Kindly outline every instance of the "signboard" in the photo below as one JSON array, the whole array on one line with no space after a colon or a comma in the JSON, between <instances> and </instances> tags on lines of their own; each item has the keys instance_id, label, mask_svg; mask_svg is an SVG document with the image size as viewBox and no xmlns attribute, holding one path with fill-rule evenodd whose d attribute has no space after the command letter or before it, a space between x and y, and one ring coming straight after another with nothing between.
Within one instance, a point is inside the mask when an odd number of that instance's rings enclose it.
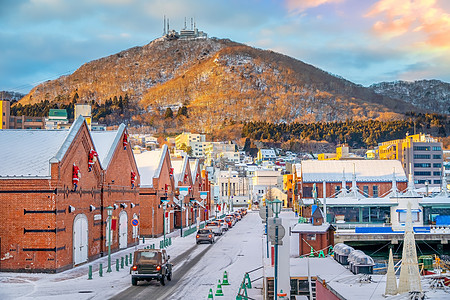
<instances>
[{"instance_id":1,"label":"signboard","mask_svg":"<svg viewBox=\"0 0 450 300\"><path fill-rule=\"evenodd\" d=\"M131 224L134 226L138 226L139 224L139 220L137 219L132 219Z\"/></svg>"},{"instance_id":2,"label":"signboard","mask_svg":"<svg viewBox=\"0 0 450 300\"><path fill-rule=\"evenodd\" d=\"M264 221L266 218L266 208L268 208L267 217L269 218L273 217L273 212L271 208L271 207L266 206L262 206L259 211L259 215Z\"/></svg>"},{"instance_id":3,"label":"signboard","mask_svg":"<svg viewBox=\"0 0 450 300\"><path fill-rule=\"evenodd\" d=\"M101 214L97 214L95 215L94 216L94 221L101 220Z\"/></svg>"},{"instance_id":4,"label":"signboard","mask_svg":"<svg viewBox=\"0 0 450 300\"><path fill-rule=\"evenodd\" d=\"M269 222L268 233L268 237L272 244L273 245L277 244L278 245L283 245L283 244L282 240L285 235L285 228L280 224L274 224ZM276 243L276 231L278 228L278 243Z\"/></svg>"}]
</instances>

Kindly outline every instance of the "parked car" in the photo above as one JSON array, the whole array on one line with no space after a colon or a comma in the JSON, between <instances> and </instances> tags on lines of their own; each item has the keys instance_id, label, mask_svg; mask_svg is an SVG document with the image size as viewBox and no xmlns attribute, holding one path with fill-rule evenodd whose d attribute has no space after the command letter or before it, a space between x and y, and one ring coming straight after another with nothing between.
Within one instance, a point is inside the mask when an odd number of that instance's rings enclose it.
<instances>
[{"instance_id":1,"label":"parked car","mask_svg":"<svg viewBox=\"0 0 450 300\"><path fill-rule=\"evenodd\" d=\"M206 228L211 229L215 235L222 235L223 233L222 228L219 222L215 221L210 221L209 223L208 221L205 227Z\"/></svg>"},{"instance_id":2,"label":"parked car","mask_svg":"<svg viewBox=\"0 0 450 300\"><path fill-rule=\"evenodd\" d=\"M224 221L226 220L222 219L218 219L215 221L219 222L222 228L222 231L228 231L228 223Z\"/></svg>"},{"instance_id":3,"label":"parked car","mask_svg":"<svg viewBox=\"0 0 450 300\"><path fill-rule=\"evenodd\" d=\"M134 258L133 263L130 269L132 285L137 285L139 281L143 280L150 281L154 279L160 281L161 285L165 285L165 279L171 281L172 277L172 265L169 261L170 257L164 249L142 249L134 252Z\"/></svg>"},{"instance_id":4,"label":"parked car","mask_svg":"<svg viewBox=\"0 0 450 300\"><path fill-rule=\"evenodd\" d=\"M234 226L235 222L234 218L231 216L226 216L224 219L226 223L227 223L229 228L232 228Z\"/></svg>"},{"instance_id":5,"label":"parked car","mask_svg":"<svg viewBox=\"0 0 450 300\"><path fill-rule=\"evenodd\" d=\"M237 221L240 221L242 218L241 214L238 212L234 212L233 214L236 218Z\"/></svg>"},{"instance_id":6,"label":"parked car","mask_svg":"<svg viewBox=\"0 0 450 300\"><path fill-rule=\"evenodd\" d=\"M238 211L240 211L242 216L248 215L247 214L247 209L243 208L242 208Z\"/></svg>"},{"instance_id":7,"label":"parked car","mask_svg":"<svg viewBox=\"0 0 450 300\"><path fill-rule=\"evenodd\" d=\"M206 229L201 229L197 231L196 239L196 243L198 244L202 242L207 242L213 244L215 241L215 236L212 230L208 228L204 228Z\"/></svg>"}]
</instances>

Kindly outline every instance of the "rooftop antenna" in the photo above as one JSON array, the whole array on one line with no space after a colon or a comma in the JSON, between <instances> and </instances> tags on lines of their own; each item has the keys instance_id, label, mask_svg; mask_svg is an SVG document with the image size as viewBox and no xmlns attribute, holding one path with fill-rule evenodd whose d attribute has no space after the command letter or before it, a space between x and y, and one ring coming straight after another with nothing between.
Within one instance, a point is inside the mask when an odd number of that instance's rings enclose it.
<instances>
[{"instance_id":1,"label":"rooftop antenna","mask_svg":"<svg viewBox=\"0 0 450 300\"><path fill-rule=\"evenodd\" d=\"M164 22L163 31L163 35L166 35L166 17L164 14Z\"/></svg>"},{"instance_id":2,"label":"rooftop antenna","mask_svg":"<svg viewBox=\"0 0 450 300\"><path fill-rule=\"evenodd\" d=\"M170 31L169 18L167 18L167 33L171 32Z\"/></svg>"},{"instance_id":3,"label":"rooftop antenna","mask_svg":"<svg viewBox=\"0 0 450 300\"><path fill-rule=\"evenodd\" d=\"M191 18L191 30L193 30L193 18Z\"/></svg>"},{"instance_id":4,"label":"rooftop antenna","mask_svg":"<svg viewBox=\"0 0 450 300\"><path fill-rule=\"evenodd\" d=\"M185 16L184 23L184 30L188 29L187 28L186 22L186 18Z\"/></svg>"}]
</instances>

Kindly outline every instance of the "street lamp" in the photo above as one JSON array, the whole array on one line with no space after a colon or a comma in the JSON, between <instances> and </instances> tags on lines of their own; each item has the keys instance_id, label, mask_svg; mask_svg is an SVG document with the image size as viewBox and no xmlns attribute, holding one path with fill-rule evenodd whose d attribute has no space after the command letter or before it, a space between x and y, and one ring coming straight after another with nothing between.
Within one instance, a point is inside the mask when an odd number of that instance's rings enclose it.
<instances>
[{"instance_id":1,"label":"street lamp","mask_svg":"<svg viewBox=\"0 0 450 300\"><path fill-rule=\"evenodd\" d=\"M182 221L183 213L183 204L184 198L189 192L189 187L179 187L179 196L181 200L180 203L180 223L181 221L180 230L180 236L183 237L183 219Z\"/></svg>"},{"instance_id":2,"label":"street lamp","mask_svg":"<svg viewBox=\"0 0 450 300\"><path fill-rule=\"evenodd\" d=\"M108 225L108 264L107 273L112 272L111 265L111 225L113 208L110 204L108 207L106 207L108 218L107 217Z\"/></svg>"},{"instance_id":3,"label":"street lamp","mask_svg":"<svg viewBox=\"0 0 450 300\"><path fill-rule=\"evenodd\" d=\"M275 267L274 265L275 271L275 282L274 286L275 290L274 296L275 294L275 300L277 300L277 296L278 292L277 287L278 289L278 226L276 226L275 229L275 247L274 251L275 259ZM273 212L275 215L275 219L277 219L280 212L281 212L282 202L277 197L274 201L270 202Z\"/></svg>"}]
</instances>

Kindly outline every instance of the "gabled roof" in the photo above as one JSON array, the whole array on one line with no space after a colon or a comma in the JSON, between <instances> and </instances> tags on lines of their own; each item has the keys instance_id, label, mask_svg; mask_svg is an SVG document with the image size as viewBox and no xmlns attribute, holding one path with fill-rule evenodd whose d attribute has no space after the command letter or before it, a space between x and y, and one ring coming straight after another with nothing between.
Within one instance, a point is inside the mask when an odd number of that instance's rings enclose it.
<instances>
[{"instance_id":1,"label":"gabled roof","mask_svg":"<svg viewBox=\"0 0 450 300\"><path fill-rule=\"evenodd\" d=\"M153 187L153 178L156 178L160 176L161 171L164 160L165 154L166 156L168 149L166 144L160 149L156 149L158 150L144 152L139 154L135 154L135 158L137 166L139 171L140 177L141 187Z\"/></svg>"},{"instance_id":2,"label":"gabled roof","mask_svg":"<svg viewBox=\"0 0 450 300\"><path fill-rule=\"evenodd\" d=\"M78 118L72 125L69 130L0 130L0 156L2 159L0 170L0 177L18 177L22 178L37 177L51 178L50 163L56 163L62 160L84 122L84 118Z\"/></svg>"},{"instance_id":3,"label":"gabled roof","mask_svg":"<svg viewBox=\"0 0 450 300\"><path fill-rule=\"evenodd\" d=\"M313 224L309 223L296 223L291 230L292 233L323 233L329 230L335 230L335 229L331 224L327 223L323 223L322 225L314 226Z\"/></svg>"},{"instance_id":4,"label":"gabled roof","mask_svg":"<svg viewBox=\"0 0 450 300\"><path fill-rule=\"evenodd\" d=\"M312 215L313 218L316 219L322 218L323 220L323 214L320 208L318 207L317 207Z\"/></svg>"},{"instance_id":5,"label":"gabled roof","mask_svg":"<svg viewBox=\"0 0 450 300\"><path fill-rule=\"evenodd\" d=\"M344 175L346 181L351 181L353 177L353 172L355 169L357 182L392 182L393 174L394 171L397 182L406 182L407 180L406 176L400 161L394 160L325 160L321 161L317 160L306 160L301 162L301 172L303 182L320 182L324 181L329 182L341 182Z\"/></svg>"},{"instance_id":6,"label":"gabled roof","mask_svg":"<svg viewBox=\"0 0 450 300\"><path fill-rule=\"evenodd\" d=\"M107 169L112 158L114 153L118 146L122 141L121 137L126 127L124 124L121 124L117 131L97 131L91 132L91 136L96 150L99 156L99 160L101 165L103 169Z\"/></svg>"}]
</instances>

